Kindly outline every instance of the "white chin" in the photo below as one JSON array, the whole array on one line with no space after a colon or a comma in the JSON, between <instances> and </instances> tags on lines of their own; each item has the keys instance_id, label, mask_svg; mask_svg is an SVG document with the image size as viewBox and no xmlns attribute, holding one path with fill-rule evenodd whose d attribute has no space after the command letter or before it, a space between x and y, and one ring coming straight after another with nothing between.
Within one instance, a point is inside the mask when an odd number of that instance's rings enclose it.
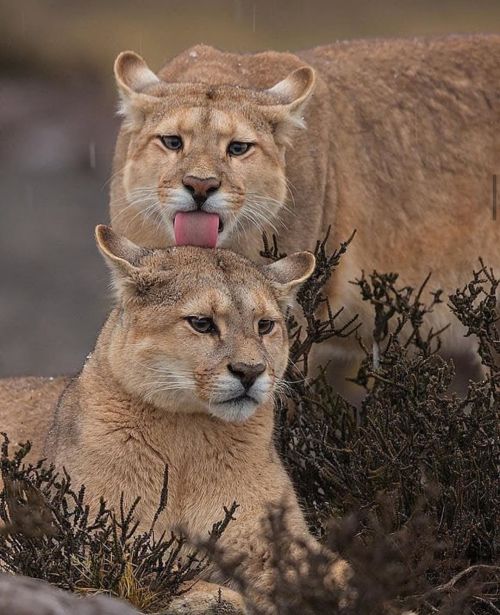
<instances>
[{"instance_id":1,"label":"white chin","mask_svg":"<svg viewBox=\"0 0 500 615\"><path fill-rule=\"evenodd\" d=\"M260 403L250 398L244 398L246 399L217 403L212 403L209 408L209 413L218 418L225 421L230 422L242 423L249 419L255 412Z\"/></svg>"}]
</instances>

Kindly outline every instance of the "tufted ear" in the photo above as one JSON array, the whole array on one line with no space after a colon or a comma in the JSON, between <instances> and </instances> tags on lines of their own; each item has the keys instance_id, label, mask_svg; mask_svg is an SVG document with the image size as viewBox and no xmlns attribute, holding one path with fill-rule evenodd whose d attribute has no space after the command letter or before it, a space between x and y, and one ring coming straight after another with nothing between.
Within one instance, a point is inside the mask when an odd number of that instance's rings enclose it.
<instances>
[{"instance_id":1,"label":"tufted ear","mask_svg":"<svg viewBox=\"0 0 500 615\"><path fill-rule=\"evenodd\" d=\"M119 299L128 298L135 293L140 269L138 265L140 258L146 254L148 250L140 247L129 240L116 234L110 227L103 225L98 225L95 230L96 242L100 251L111 270L113 286Z\"/></svg>"},{"instance_id":2,"label":"tufted ear","mask_svg":"<svg viewBox=\"0 0 500 615\"><path fill-rule=\"evenodd\" d=\"M314 270L316 262L315 257L312 253L304 251L295 253L281 259L270 264L261 267L262 272L278 293L280 300L286 301L290 299L295 289L310 277Z\"/></svg>"},{"instance_id":3,"label":"tufted ear","mask_svg":"<svg viewBox=\"0 0 500 615\"><path fill-rule=\"evenodd\" d=\"M162 82L147 65L143 58L134 52L130 51L120 52L115 61L114 68L114 72L120 98L119 114L123 116L130 128L142 122L144 111L156 102L156 97L144 92L151 86L157 85Z\"/></svg>"},{"instance_id":4,"label":"tufted ear","mask_svg":"<svg viewBox=\"0 0 500 615\"><path fill-rule=\"evenodd\" d=\"M306 66L293 71L286 78L265 91L277 100L276 104L272 104L264 108L268 117L275 128L275 137L278 142L282 144L288 144L289 140L294 128L304 128L303 111L314 89L316 79L314 70L310 67Z\"/></svg>"}]
</instances>

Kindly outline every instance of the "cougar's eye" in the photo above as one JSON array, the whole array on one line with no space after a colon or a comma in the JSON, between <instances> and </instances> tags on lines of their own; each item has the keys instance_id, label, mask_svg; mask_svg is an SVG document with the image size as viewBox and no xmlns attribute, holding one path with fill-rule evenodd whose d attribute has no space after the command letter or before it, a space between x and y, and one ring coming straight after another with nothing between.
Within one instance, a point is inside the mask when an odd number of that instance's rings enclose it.
<instances>
[{"instance_id":1,"label":"cougar's eye","mask_svg":"<svg viewBox=\"0 0 500 615\"><path fill-rule=\"evenodd\" d=\"M265 319L261 319L258 323L258 329L259 335L265 335L269 334L273 330L275 323L273 320Z\"/></svg>"},{"instance_id":2,"label":"cougar's eye","mask_svg":"<svg viewBox=\"0 0 500 615\"><path fill-rule=\"evenodd\" d=\"M207 317L190 316L186 318L187 321L194 330L200 333L212 333L217 331L216 325L212 319Z\"/></svg>"},{"instance_id":3,"label":"cougar's eye","mask_svg":"<svg viewBox=\"0 0 500 615\"><path fill-rule=\"evenodd\" d=\"M244 154L252 147L252 143L244 142L234 141L229 144L227 149L228 153L232 156L240 156Z\"/></svg>"},{"instance_id":4,"label":"cougar's eye","mask_svg":"<svg viewBox=\"0 0 500 615\"><path fill-rule=\"evenodd\" d=\"M176 151L181 149L183 145L183 142L180 136L174 135L160 135L159 138L163 145L168 149Z\"/></svg>"}]
</instances>

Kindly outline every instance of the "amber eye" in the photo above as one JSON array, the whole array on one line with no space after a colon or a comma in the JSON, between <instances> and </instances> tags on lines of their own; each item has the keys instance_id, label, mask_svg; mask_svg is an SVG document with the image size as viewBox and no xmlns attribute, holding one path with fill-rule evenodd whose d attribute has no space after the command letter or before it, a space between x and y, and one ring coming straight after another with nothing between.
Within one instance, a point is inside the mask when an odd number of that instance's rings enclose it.
<instances>
[{"instance_id":1,"label":"amber eye","mask_svg":"<svg viewBox=\"0 0 500 615\"><path fill-rule=\"evenodd\" d=\"M275 324L274 320L262 319L258 322L258 329L259 335L265 335L270 334L273 329Z\"/></svg>"},{"instance_id":2,"label":"amber eye","mask_svg":"<svg viewBox=\"0 0 500 615\"><path fill-rule=\"evenodd\" d=\"M232 156L240 156L244 154L252 147L252 143L244 142L234 141L229 144L227 149L228 153Z\"/></svg>"},{"instance_id":3,"label":"amber eye","mask_svg":"<svg viewBox=\"0 0 500 615\"><path fill-rule=\"evenodd\" d=\"M180 136L174 135L160 135L159 138L163 145L168 149L176 151L181 149L183 145L183 142Z\"/></svg>"},{"instance_id":4,"label":"amber eye","mask_svg":"<svg viewBox=\"0 0 500 615\"><path fill-rule=\"evenodd\" d=\"M200 333L213 333L217 331L216 325L212 319L208 317L190 316L186 318L187 321L194 330Z\"/></svg>"}]
</instances>

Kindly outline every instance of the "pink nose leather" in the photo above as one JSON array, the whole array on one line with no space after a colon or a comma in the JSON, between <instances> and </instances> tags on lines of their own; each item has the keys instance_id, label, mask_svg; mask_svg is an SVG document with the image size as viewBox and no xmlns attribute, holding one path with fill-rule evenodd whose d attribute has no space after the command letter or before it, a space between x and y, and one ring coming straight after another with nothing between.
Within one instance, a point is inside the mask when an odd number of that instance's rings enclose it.
<instances>
[{"instance_id":1,"label":"pink nose leather","mask_svg":"<svg viewBox=\"0 0 500 615\"><path fill-rule=\"evenodd\" d=\"M216 177L201 178L190 175L188 175L183 178L183 184L192 195L195 200L198 204L203 202L207 199L209 195L216 191L220 186L220 182Z\"/></svg>"}]
</instances>

